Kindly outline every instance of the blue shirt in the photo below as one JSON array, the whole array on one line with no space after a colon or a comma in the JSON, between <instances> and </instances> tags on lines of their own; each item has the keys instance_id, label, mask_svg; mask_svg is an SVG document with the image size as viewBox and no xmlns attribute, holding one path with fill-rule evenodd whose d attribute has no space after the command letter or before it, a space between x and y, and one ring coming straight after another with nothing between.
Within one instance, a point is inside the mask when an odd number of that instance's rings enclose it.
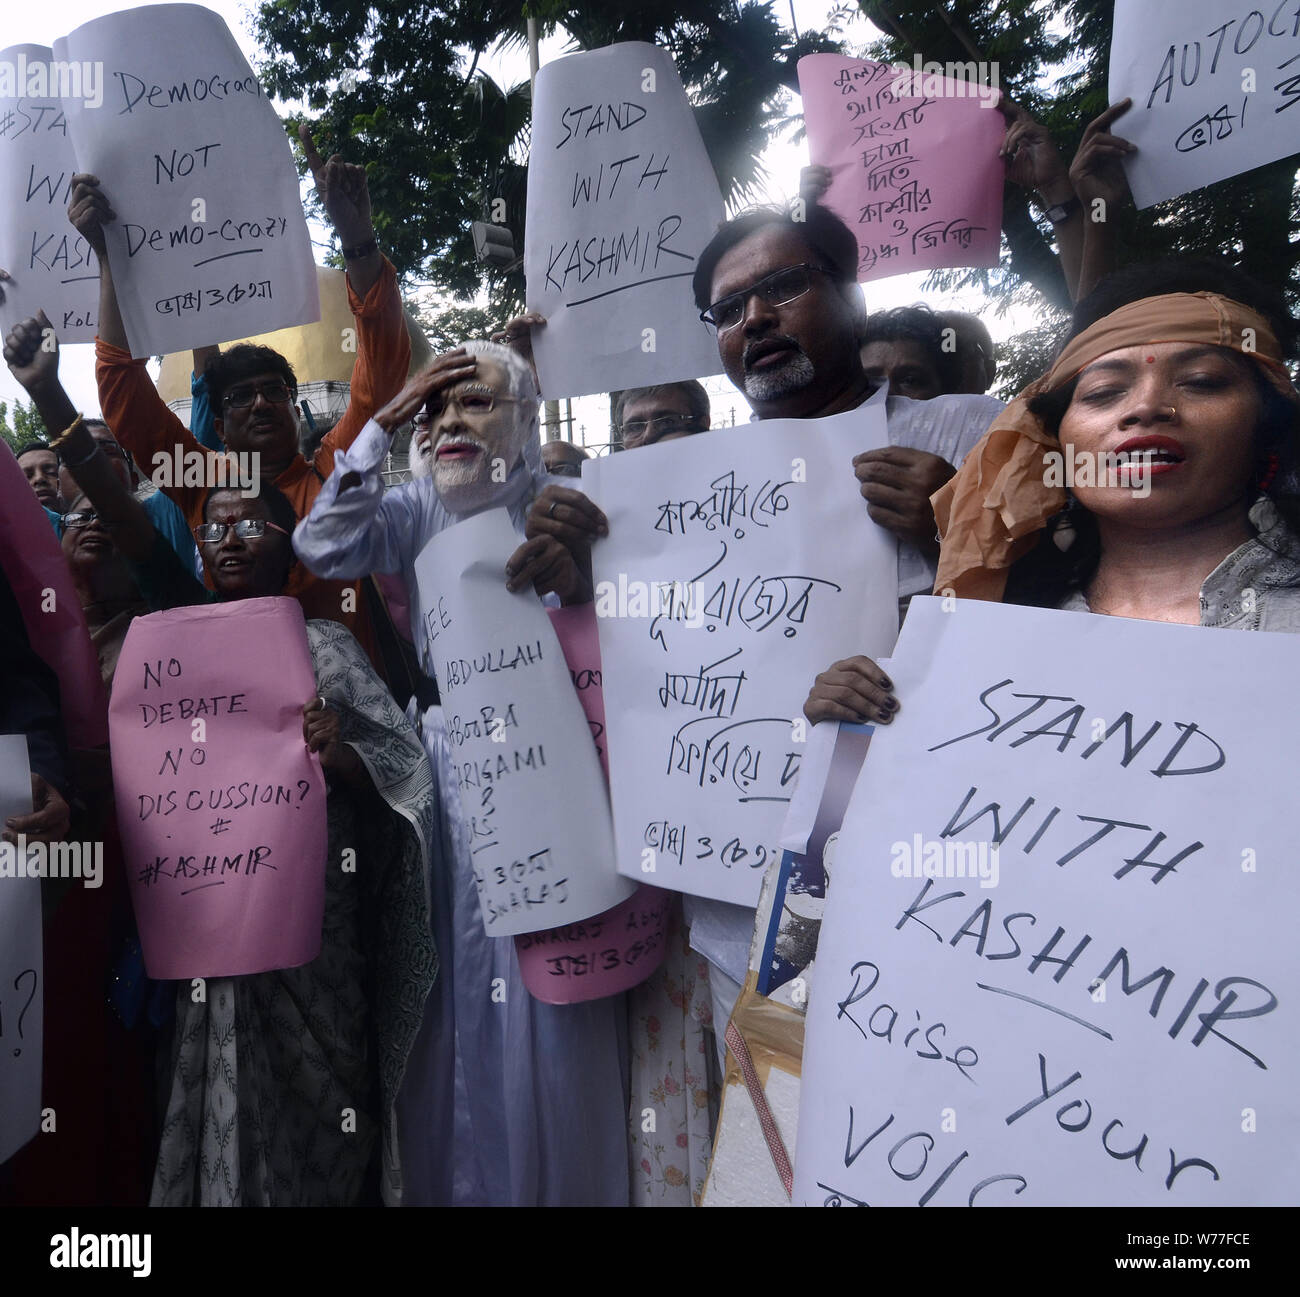
<instances>
[{"instance_id":1,"label":"blue shirt","mask_svg":"<svg viewBox=\"0 0 1300 1297\"><path fill-rule=\"evenodd\" d=\"M215 431L214 416L204 375L192 374L191 379L192 404L190 414L190 431L201 444L208 449L221 453L225 448Z\"/></svg>"},{"instance_id":2,"label":"blue shirt","mask_svg":"<svg viewBox=\"0 0 1300 1297\"><path fill-rule=\"evenodd\" d=\"M165 537L188 571L194 572L202 578L203 569L194 538L180 509L170 498L159 491L149 496L141 502L156 530ZM62 538L65 529L62 515L46 509L46 513L58 537Z\"/></svg>"}]
</instances>

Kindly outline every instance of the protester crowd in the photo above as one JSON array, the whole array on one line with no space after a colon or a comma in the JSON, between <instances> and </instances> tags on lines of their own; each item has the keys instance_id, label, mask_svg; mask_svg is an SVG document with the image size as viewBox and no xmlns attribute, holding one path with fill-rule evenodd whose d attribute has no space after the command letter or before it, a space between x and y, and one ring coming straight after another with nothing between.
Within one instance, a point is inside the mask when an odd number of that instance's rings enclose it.
<instances>
[{"instance_id":1,"label":"protester crowd","mask_svg":"<svg viewBox=\"0 0 1300 1297\"><path fill-rule=\"evenodd\" d=\"M322 954L304 967L209 981L205 996L145 976L131 910L105 752L80 746L67 718L69 678L39 652L39 609L22 605L32 553L3 552L4 731L28 735L34 812L6 821L7 838L102 840L107 864L103 888L46 895L44 1105L59 1119L0 1168L0 1200L8 1203L316 1205L692 1205L702 1191L716 1119L727 1021L744 979L755 910L690 896L674 901L666 960L636 989L580 1004L546 1005L524 987L513 939L484 935L468 831L433 673L414 561L437 533L487 509L505 509L519 544L500 579L560 607L592 602L592 554L610 523L578 486L585 450L541 439L531 337L546 321L524 315L490 340L468 339L412 376L397 275L376 241L363 167L319 155L303 133L317 192L344 250L358 345L349 409L308 458L300 450L295 371L274 349L249 344L207 351L193 428L179 422L128 348L104 240L114 196L92 175L74 177L68 219L99 255L98 413L78 411L65 392L43 314L7 334L3 358L36 407L50 439L21 446L16 457L61 552L107 689L131 620L162 609L287 595L302 604L318 690L293 702L326 777L330 860L351 846L365 862L353 873L328 870ZM1007 181L1033 189L1051 218L1075 312L1050 369L1008 406L988 395L997 367L988 327L941 302L870 312L853 233L819 201L829 177L810 167L802 179L803 211L758 208L726 221L695 257L694 304L716 335L719 365L759 420L820 418L856 410L884 386L889 444L849 463L869 518L897 538L899 603L930 593L1233 629L1300 630L1300 401L1289 373L1297 332L1278 291L1212 259L1118 268L1109 234L1084 216L1093 198L1122 202L1124 141L1110 132L1126 103L1093 121L1068 168L1044 127L1005 102ZM695 380L612 393L617 453L709 433L709 396ZM832 662L808 686L807 719L888 724L905 704L877 662L862 655ZM215 484L139 492L136 467L177 446L209 456L257 452L261 469L253 493ZM1064 447L1117 454L1154 487L1047 485L1043 455ZM411 482L387 488L381 473L395 433L411 428ZM244 671L276 672L251 643Z\"/></svg>"}]
</instances>

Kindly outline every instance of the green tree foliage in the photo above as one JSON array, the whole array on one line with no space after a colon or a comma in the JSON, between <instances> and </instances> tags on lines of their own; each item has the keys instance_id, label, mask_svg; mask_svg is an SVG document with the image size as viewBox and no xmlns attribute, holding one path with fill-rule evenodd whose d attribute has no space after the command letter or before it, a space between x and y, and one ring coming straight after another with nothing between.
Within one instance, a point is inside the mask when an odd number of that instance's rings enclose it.
<instances>
[{"instance_id":1,"label":"green tree foliage","mask_svg":"<svg viewBox=\"0 0 1300 1297\"><path fill-rule=\"evenodd\" d=\"M522 6L497 0L433 4L402 0L375 5L359 0L262 0L254 25L268 58L260 70L271 93L287 100L305 99L322 154L336 150L367 165L378 238L401 274L462 298L489 291L498 323L523 304L523 271L489 271L475 260L469 224L486 219L509 226L522 250L531 101L529 84L501 87L479 70L481 57L499 44L524 47L526 22ZM674 55L725 196L738 201L752 195L763 178L758 158L779 123L786 92L796 86L795 64L804 54L839 47L817 33L796 38L773 14L773 0L739 6L732 0L681 0L670 8L634 0L606 0L598 6L539 0L530 7L544 37L562 28L576 51L634 39L657 43ZM492 211L498 197L505 210Z\"/></svg>"},{"instance_id":2,"label":"green tree foliage","mask_svg":"<svg viewBox=\"0 0 1300 1297\"><path fill-rule=\"evenodd\" d=\"M14 451L20 445L33 440L47 440L48 436L42 421L32 405L25 404L20 400L15 401L11 411L8 401L0 399L0 436Z\"/></svg>"},{"instance_id":3,"label":"green tree foliage","mask_svg":"<svg viewBox=\"0 0 1300 1297\"><path fill-rule=\"evenodd\" d=\"M996 351L997 377L995 385L990 394L1008 402L1047 369L1069 318L1067 314L1049 309L1040 312L1040 322L999 344Z\"/></svg>"},{"instance_id":4,"label":"green tree foliage","mask_svg":"<svg viewBox=\"0 0 1300 1297\"><path fill-rule=\"evenodd\" d=\"M928 0L858 0L862 13L888 35L871 51L872 56L911 63L915 53L932 62L972 60L998 63L1002 89L1049 127L1065 159L1072 158L1086 125L1108 107L1107 82L1114 0L950 0L939 6ZM1300 223L1295 156L1137 212L1130 206L1117 213L1120 265L1173 256L1222 255L1263 281L1285 290L1294 306L1300 299ZM926 285L941 289L979 285L1003 307L1016 303L1047 304L1049 318L1063 319L1069 301L1051 243L1051 228L1021 190L1007 186L1002 224L1007 245L999 268L938 271ZM1042 372L1054 330L1045 325L1029 332L1006 351L1013 368L1024 376ZM1123 137L1124 118L1113 129Z\"/></svg>"},{"instance_id":5,"label":"green tree foliage","mask_svg":"<svg viewBox=\"0 0 1300 1297\"><path fill-rule=\"evenodd\" d=\"M419 322L435 355L451 350L467 341L488 338L505 323L493 310L474 306L448 305L439 310L431 311L417 304L408 302L407 307Z\"/></svg>"}]
</instances>

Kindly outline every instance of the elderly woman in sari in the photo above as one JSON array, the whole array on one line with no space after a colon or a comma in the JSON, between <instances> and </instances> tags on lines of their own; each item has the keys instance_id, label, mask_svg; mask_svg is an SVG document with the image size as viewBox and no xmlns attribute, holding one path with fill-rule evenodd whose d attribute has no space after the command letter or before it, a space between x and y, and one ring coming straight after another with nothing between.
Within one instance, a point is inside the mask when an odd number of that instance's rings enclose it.
<instances>
[{"instance_id":1,"label":"elderly woman in sari","mask_svg":"<svg viewBox=\"0 0 1300 1297\"><path fill-rule=\"evenodd\" d=\"M953 480L932 497L943 538L936 593L1144 619L1248 630L1300 631L1300 399L1284 365L1295 339L1295 326L1277 297L1223 263L1167 262L1117 272L1078 305L1069 335L1052 367L1000 415ZM899 705L883 672L866 657L837 662L818 677L804 709L809 718L889 722ZM1063 465L1075 464L1073 487L1062 483Z\"/></svg>"},{"instance_id":2,"label":"elderly woman in sari","mask_svg":"<svg viewBox=\"0 0 1300 1297\"><path fill-rule=\"evenodd\" d=\"M204 1001L196 1003L187 982L178 986L166 1112L152 1189L154 1205L355 1205L368 1200L379 1180L386 1202L401 1202L400 1170L395 1154L395 1101L436 969L424 884L436 815L431 772L418 740L350 633L336 621L309 620L305 625L319 694L303 707L303 739L320 758L327 777L328 861L355 851L356 871L327 868L321 955L305 966L247 976L208 979ZM220 488L208 494L196 536L215 591L205 590L125 486L78 416L52 371L34 385L47 426L66 428L61 449L91 512L103 535L129 569L135 587L153 609L280 595L296 561L290 539L296 515L286 498L268 484L254 498ZM5 357L20 376L41 362L42 318L20 324L6 339ZM356 1110L355 1130L345 1130L338 1114L344 1107Z\"/></svg>"},{"instance_id":3,"label":"elderly woman in sari","mask_svg":"<svg viewBox=\"0 0 1300 1297\"><path fill-rule=\"evenodd\" d=\"M622 996L571 1005L547 1005L531 998L522 981L512 939L485 935L451 752L439 707L423 716L423 737L439 779L444 817L444 866L431 877L435 939L445 962L401 1103L401 1152L413 1203L436 1205L627 1205L628 1155L625 1122L626 1009ZM424 669L432 676L424 616L414 572L415 559L435 533L485 509L506 508L522 543L527 509L546 478L540 456L535 379L526 361L509 347L475 340L436 359L369 423L353 446L337 457L334 472L293 538L299 556L318 576L401 572L411 593L413 633ZM510 585L571 597L581 578L556 541L544 537L521 546L510 561ZM380 472L393 432L417 415L417 440L427 439L430 473L385 492Z\"/></svg>"}]
</instances>

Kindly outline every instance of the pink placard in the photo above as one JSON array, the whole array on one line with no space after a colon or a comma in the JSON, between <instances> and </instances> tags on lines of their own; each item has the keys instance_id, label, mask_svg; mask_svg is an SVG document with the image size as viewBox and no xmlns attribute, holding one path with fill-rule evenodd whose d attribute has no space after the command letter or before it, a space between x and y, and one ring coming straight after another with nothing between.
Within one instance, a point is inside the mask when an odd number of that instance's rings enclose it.
<instances>
[{"instance_id":1,"label":"pink placard","mask_svg":"<svg viewBox=\"0 0 1300 1297\"><path fill-rule=\"evenodd\" d=\"M939 64L911 68L820 53L799 59L798 70L811 162L831 169L833 182L822 201L854 231L859 245L859 282L911 271L955 266L992 267L998 263L1004 166L998 156L1006 123L996 108L997 92L975 82L945 77Z\"/></svg>"},{"instance_id":2,"label":"pink placard","mask_svg":"<svg viewBox=\"0 0 1300 1297\"><path fill-rule=\"evenodd\" d=\"M129 627L117 668L108 714L116 805L128 879L148 974L158 980L240 975L303 965L320 954L327 842L325 783L318 758L306 751L302 708L317 692L302 610L293 598L265 598L176 609L136 619Z\"/></svg>"},{"instance_id":3,"label":"pink placard","mask_svg":"<svg viewBox=\"0 0 1300 1297\"><path fill-rule=\"evenodd\" d=\"M580 923L536 933L516 935L515 944L524 985L535 998L550 1004L576 1003L617 994L640 984L658 968L666 954L666 936L673 893L642 885L633 896L607 912Z\"/></svg>"},{"instance_id":4,"label":"pink placard","mask_svg":"<svg viewBox=\"0 0 1300 1297\"><path fill-rule=\"evenodd\" d=\"M70 748L97 748L107 741L107 702L95 650L58 537L9 446L0 441L0 497L5 503L0 512L0 561L20 607L32 648L56 673L60 686L60 711Z\"/></svg>"},{"instance_id":5,"label":"pink placard","mask_svg":"<svg viewBox=\"0 0 1300 1297\"><path fill-rule=\"evenodd\" d=\"M671 893L642 884L630 898L609 910L583 922L514 937L524 985L535 998L551 1004L577 1003L620 993L644 981L664 960ZM604 743L605 721L599 648L594 603L548 611L608 779L607 757Z\"/></svg>"}]
</instances>

